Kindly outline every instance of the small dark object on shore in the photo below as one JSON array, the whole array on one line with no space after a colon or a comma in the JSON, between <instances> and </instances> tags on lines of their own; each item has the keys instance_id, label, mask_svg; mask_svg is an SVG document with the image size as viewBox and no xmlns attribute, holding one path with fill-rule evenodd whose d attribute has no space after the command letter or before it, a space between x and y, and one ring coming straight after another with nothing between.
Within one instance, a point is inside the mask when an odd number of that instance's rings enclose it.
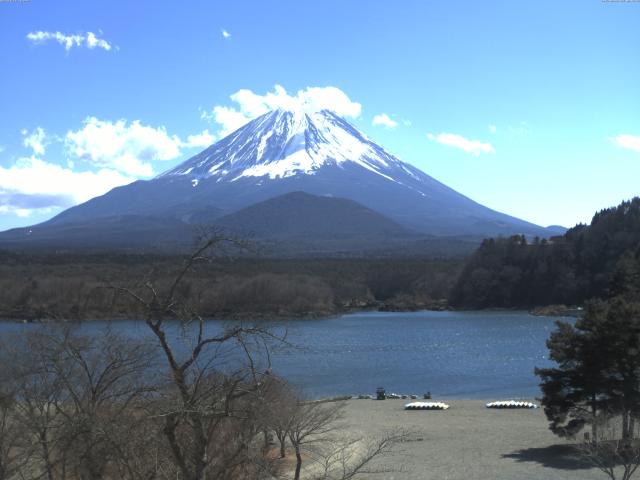
<instances>
[{"instance_id":1,"label":"small dark object on shore","mask_svg":"<svg viewBox=\"0 0 640 480\"><path fill-rule=\"evenodd\" d=\"M378 387L376 391L376 396L377 400L385 400L386 398L386 392L384 388L382 387Z\"/></svg>"},{"instance_id":2,"label":"small dark object on shore","mask_svg":"<svg viewBox=\"0 0 640 480\"><path fill-rule=\"evenodd\" d=\"M432 392L428 392L424 394L423 398L427 400L432 398L431 393Z\"/></svg>"}]
</instances>

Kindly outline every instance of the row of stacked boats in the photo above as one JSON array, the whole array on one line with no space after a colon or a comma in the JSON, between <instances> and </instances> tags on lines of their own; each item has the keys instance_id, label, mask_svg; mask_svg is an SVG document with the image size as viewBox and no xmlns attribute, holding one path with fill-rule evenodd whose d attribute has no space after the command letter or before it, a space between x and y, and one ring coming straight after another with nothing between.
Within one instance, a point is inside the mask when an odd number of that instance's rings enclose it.
<instances>
[{"instance_id":1,"label":"row of stacked boats","mask_svg":"<svg viewBox=\"0 0 640 480\"><path fill-rule=\"evenodd\" d=\"M485 407L495 409L535 409L540 407L532 402L512 400L507 400L505 401L498 401L487 403ZM441 402L413 402L405 405L405 410L446 410L450 408L448 404Z\"/></svg>"}]
</instances>

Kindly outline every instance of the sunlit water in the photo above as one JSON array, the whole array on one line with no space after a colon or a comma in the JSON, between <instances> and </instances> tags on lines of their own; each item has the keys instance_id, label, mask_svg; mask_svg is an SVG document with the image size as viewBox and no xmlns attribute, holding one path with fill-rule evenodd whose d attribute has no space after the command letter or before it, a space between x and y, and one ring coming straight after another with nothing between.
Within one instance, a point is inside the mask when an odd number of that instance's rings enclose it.
<instances>
[{"instance_id":1,"label":"sunlit water","mask_svg":"<svg viewBox=\"0 0 640 480\"><path fill-rule=\"evenodd\" d=\"M429 391L436 397L479 398L535 397L539 395L538 380L533 371L535 367L550 366L545 342L554 328L554 318L533 316L522 312L486 312L465 312L359 313L324 319L290 320L271 327L278 334L287 333L288 346L276 345L271 347L271 362L274 373L284 376L311 396L373 393L378 385L390 392L422 395ZM112 323L101 321L82 324L76 328L84 334L97 334L109 326L118 333L132 337L151 336L144 323L136 321L117 321ZM0 334L46 328L39 325L4 322L0 324ZM209 320L208 329L215 332L228 323ZM176 341L180 349L184 348L184 339ZM174 339L178 335L174 327Z\"/></svg>"}]
</instances>

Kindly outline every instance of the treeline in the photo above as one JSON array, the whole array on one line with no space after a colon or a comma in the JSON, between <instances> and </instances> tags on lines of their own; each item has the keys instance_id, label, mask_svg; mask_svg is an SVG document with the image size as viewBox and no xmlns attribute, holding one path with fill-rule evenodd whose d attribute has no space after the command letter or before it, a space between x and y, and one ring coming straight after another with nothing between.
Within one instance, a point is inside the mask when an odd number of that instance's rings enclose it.
<instances>
[{"instance_id":1,"label":"treeline","mask_svg":"<svg viewBox=\"0 0 640 480\"><path fill-rule=\"evenodd\" d=\"M229 259L221 257L197 265L181 283L179 294L204 316L232 317L313 316L328 315L355 309L395 309L442 308L462 266L462 260L450 259L292 259L282 260L254 258ZM134 302L114 293L114 286L136 286L150 281L164 286L182 266L184 257L149 255L38 255L2 253L0 267L0 318L80 320L102 318L136 318L141 314Z\"/></svg>"},{"instance_id":2,"label":"treeline","mask_svg":"<svg viewBox=\"0 0 640 480\"><path fill-rule=\"evenodd\" d=\"M522 308L556 304L579 305L592 298L609 298L637 291L640 287L640 198L635 198L616 207L600 211L594 216L590 225L579 225L569 230L563 236L529 241L522 236L485 240L474 254L469 259L451 293L450 302L455 306L469 308L487 308L491 307Z\"/></svg>"}]
</instances>

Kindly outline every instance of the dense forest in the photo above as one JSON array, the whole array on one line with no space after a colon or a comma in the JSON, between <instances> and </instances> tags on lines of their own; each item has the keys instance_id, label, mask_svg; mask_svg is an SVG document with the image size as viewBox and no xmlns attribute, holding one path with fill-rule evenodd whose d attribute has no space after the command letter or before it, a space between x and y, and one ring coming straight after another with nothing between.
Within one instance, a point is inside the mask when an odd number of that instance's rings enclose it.
<instances>
[{"instance_id":1,"label":"dense forest","mask_svg":"<svg viewBox=\"0 0 640 480\"><path fill-rule=\"evenodd\" d=\"M329 315L356 309L398 310L446 307L446 298L462 267L463 259L307 259L231 258L219 257L199 264L181 284L180 295L189 301L195 310L208 317L233 317L314 316ZM135 287L150 281L160 285L167 282L182 266L183 258L179 256L107 254L85 255L44 255L5 253L0 253L0 318L74 320L101 318L132 318L140 315L130 300L114 295L115 287Z\"/></svg>"},{"instance_id":2,"label":"dense forest","mask_svg":"<svg viewBox=\"0 0 640 480\"><path fill-rule=\"evenodd\" d=\"M581 305L587 300L593 298L605 299L618 295L629 295L640 290L640 198L635 198L616 207L600 211L594 216L590 225L581 224L569 230L562 236L529 241L523 236L485 240L468 261L450 295L450 303L456 307L473 308L503 307L508 308L528 308L552 304Z\"/></svg>"}]
</instances>

